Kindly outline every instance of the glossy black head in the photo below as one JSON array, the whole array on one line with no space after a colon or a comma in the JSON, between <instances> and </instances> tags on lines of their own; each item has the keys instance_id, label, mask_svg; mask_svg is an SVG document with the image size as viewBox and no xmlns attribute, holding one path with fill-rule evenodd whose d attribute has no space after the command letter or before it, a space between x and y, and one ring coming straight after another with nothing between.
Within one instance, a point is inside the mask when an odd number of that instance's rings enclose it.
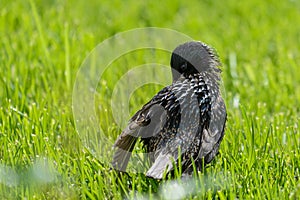
<instances>
[{"instance_id":1,"label":"glossy black head","mask_svg":"<svg viewBox=\"0 0 300 200\"><path fill-rule=\"evenodd\" d=\"M219 73L220 71L219 67L220 63L217 56L212 48L201 42L191 41L193 42L188 42L180 45L176 47L172 54L171 61L173 80L177 80L181 75L187 76L191 74L199 73L205 71L210 71L214 73Z\"/></svg>"}]
</instances>

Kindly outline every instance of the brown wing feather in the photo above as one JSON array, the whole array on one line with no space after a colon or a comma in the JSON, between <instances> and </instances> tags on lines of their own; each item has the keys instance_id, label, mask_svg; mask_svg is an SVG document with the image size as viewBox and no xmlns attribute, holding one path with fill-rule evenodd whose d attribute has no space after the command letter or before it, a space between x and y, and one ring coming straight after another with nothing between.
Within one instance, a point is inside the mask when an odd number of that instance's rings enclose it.
<instances>
[{"instance_id":1,"label":"brown wing feather","mask_svg":"<svg viewBox=\"0 0 300 200\"><path fill-rule=\"evenodd\" d=\"M136 142L139 137L146 138L151 137L159 132L159 128L163 123L164 114L164 110L159 104L165 100L161 97L164 97L166 92L168 91L168 87L163 89L146 104L144 105L142 109L137 112L130 120L126 128L125 128L117 139L114 145L115 151L113 159L112 164L114 168L120 171L125 171L130 158L131 154Z\"/></svg>"}]
</instances>

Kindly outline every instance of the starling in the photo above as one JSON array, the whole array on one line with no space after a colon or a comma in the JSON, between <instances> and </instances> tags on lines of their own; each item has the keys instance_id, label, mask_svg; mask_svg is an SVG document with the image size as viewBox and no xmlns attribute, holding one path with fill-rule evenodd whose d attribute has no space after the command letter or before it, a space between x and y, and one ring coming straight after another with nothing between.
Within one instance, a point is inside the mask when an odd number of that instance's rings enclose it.
<instances>
[{"instance_id":1,"label":"starling","mask_svg":"<svg viewBox=\"0 0 300 200\"><path fill-rule=\"evenodd\" d=\"M135 144L139 137L150 157L151 164L146 174L149 178L162 179L164 173L169 173L174 172L174 166L181 165L182 175L189 175L193 173L194 165L199 172L207 164L211 162L218 152L219 146L224 134L224 129L227 115L225 105L220 92L219 86L221 70L219 67L221 64L214 50L204 43L196 41L191 41L178 46L172 53L170 65L171 65L173 79L172 84L164 88L160 91L131 118L127 126L116 140L114 146L116 150L113 159L112 164L115 169L121 171L125 171Z\"/></svg>"}]
</instances>

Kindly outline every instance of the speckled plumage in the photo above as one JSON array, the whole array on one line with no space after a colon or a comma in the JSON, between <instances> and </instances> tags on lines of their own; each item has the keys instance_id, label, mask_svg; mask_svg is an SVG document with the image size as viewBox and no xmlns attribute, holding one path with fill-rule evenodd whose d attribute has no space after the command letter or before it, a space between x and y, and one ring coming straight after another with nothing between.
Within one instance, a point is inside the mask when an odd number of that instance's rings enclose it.
<instances>
[{"instance_id":1,"label":"speckled plumage","mask_svg":"<svg viewBox=\"0 0 300 200\"><path fill-rule=\"evenodd\" d=\"M224 102L220 94L219 87L220 75L221 71L218 67L220 64L218 58L212 49L203 43L192 41L178 46L172 53L171 62L173 81L171 85L164 88L137 112L130 120L127 126L115 142L116 151L112 163L114 168L121 171L125 171L132 151L138 137L140 136L147 152L151 152L151 166L147 172L147 176L159 179L161 179L165 172L172 172L174 161L176 165L179 158L181 159L182 170L183 174L191 174L193 171L192 160L194 160L197 170L202 170L202 166L212 161L212 160L218 152L219 146L224 134L224 130L226 119L226 110Z\"/></svg>"}]
</instances>

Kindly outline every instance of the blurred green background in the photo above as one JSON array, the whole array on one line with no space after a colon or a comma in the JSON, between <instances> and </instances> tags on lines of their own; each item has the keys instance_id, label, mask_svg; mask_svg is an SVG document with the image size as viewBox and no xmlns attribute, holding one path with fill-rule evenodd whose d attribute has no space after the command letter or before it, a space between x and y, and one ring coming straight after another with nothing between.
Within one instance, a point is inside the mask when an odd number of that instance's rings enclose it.
<instances>
[{"instance_id":1,"label":"blurred green background","mask_svg":"<svg viewBox=\"0 0 300 200\"><path fill-rule=\"evenodd\" d=\"M207 170L198 178L223 171L230 179L230 186L219 185L216 189L202 187L202 192L186 196L184 198L255 199L299 199L300 187L299 177L300 155L299 151L300 137L299 129L300 77L298 70L300 62L300 1L295 0L285 1L270 0L266 1L219 1L115 1L17 1L1 0L0 5L0 174L0 199L27 199L71 199L86 198L90 199L121 198L120 190L125 190L124 195L131 199L137 194L133 191L151 198L164 198L156 191L157 183L146 184L148 180L137 176L128 190L128 179L118 184L108 168L92 156L82 145L76 131L72 114L72 91L77 71L88 54L97 44L119 32L141 27L163 27L177 30L214 47L217 51L223 64L223 78L224 96L228 111L228 120L225 138L221 145L221 153ZM160 87L154 86L136 92L133 108L133 112L147 102ZM115 136L120 132L108 113L98 113L107 117L108 121L106 131ZM100 96L105 106L109 104L109 96ZM129 59L128 63L134 65L137 60ZM107 87L108 94L114 88Z\"/></svg>"}]
</instances>

